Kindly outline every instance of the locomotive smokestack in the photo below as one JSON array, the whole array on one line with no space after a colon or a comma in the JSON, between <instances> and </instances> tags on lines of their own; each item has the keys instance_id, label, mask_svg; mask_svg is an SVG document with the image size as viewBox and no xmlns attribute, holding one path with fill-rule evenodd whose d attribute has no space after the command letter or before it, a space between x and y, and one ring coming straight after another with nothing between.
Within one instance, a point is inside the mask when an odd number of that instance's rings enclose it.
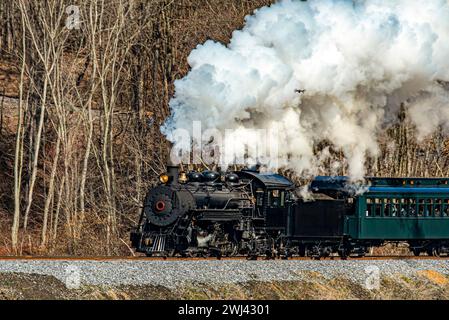
<instances>
[{"instance_id":1,"label":"locomotive smokestack","mask_svg":"<svg viewBox=\"0 0 449 320\"><path fill-rule=\"evenodd\" d=\"M179 166L175 165L167 165L167 173L170 178L172 184L178 184L179 168Z\"/></svg>"},{"instance_id":2,"label":"locomotive smokestack","mask_svg":"<svg viewBox=\"0 0 449 320\"><path fill-rule=\"evenodd\" d=\"M167 174L169 177L172 184L178 184L179 170L179 165L174 164L170 156L170 149L172 146L172 144L170 143L168 148L167 163Z\"/></svg>"}]
</instances>

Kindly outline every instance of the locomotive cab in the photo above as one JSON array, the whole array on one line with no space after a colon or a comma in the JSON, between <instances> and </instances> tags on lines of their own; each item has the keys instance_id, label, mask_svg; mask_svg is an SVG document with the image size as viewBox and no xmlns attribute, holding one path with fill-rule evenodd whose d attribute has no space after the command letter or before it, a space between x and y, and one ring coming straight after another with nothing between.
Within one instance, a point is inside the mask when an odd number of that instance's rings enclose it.
<instances>
[{"instance_id":1,"label":"locomotive cab","mask_svg":"<svg viewBox=\"0 0 449 320\"><path fill-rule=\"evenodd\" d=\"M253 190L255 206L254 219L260 222L256 224L256 227L274 235L277 234L286 234L288 227L288 218L292 209L294 197L293 191L295 187L292 181L281 175L272 173L261 173L257 171L248 170L244 170L238 173L241 178L251 181L251 189Z\"/></svg>"}]
</instances>

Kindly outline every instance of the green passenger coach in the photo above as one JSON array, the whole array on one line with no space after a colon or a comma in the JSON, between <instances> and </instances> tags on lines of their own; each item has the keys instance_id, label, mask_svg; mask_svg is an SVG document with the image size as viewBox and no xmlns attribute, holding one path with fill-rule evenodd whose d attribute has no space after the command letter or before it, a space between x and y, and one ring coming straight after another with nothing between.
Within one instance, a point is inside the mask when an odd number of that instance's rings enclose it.
<instances>
[{"instance_id":1,"label":"green passenger coach","mask_svg":"<svg viewBox=\"0 0 449 320\"><path fill-rule=\"evenodd\" d=\"M341 220L344 239L347 247L358 248L361 253L367 250L371 246L377 246L387 242L408 242L413 253L418 256L422 252L432 255L449 254L449 190L448 179L438 178L367 178L366 186L357 186L350 183L347 177L317 177L312 183L311 187L313 192L327 195L345 202L347 210Z\"/></svg>"}]
</instances>

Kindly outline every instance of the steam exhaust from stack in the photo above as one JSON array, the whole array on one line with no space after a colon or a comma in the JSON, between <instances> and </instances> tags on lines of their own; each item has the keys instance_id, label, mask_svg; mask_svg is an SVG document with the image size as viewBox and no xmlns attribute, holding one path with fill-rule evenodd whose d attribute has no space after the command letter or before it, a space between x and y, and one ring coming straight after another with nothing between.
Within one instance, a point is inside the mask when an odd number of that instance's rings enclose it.
<instances>
[{"instance_id":1,"label":"steam exhaust from stack","mask_svg":"<svg viewBox=\"0 0 449 320\"><path fill-rule=\"evenodd\" d=\"M178 180L180 171L180 167L179 164L173 162L173 160L171 156L170 155L171 150L173 147L172 143L169 143L166 164L167 162L166 172L168 177L171 184L178 184Z\"/></svg>"},{"instance_id":2,"label":"steam exhaust from stack","mask_svg":"<svg viewBox=\"0 0 449 320\"><path fill-rule=\"evenodd\" d=\"M171 116L160 129L176 146L179 129L193 134L193 121L200 121L203 130L212 129L222 132L226 130L267 129L277 126L278 146L276 166L292 169L301 175L316 175L320 166L331 156L327 149L316 156L313 146L324 140L330 141L335 148L343 152L352 179L361 179L365 173L366 156L378 157L379 151L377 139L379 132L395 122L402 104L417 129L418 139L431 133L440 125L447 134L449 127L449 92L440 84L449 81L449 2L445 0L424 1L414 0L383 1L377 0L356 1L318 0L305 2L285 0L270 6L261 8L245 18L245 25L242 30L235 30L228 45L209 40L192 51L188 58L191 71L183 78L175 82L175 95L170 102ZM246 134L237 134L228 139L225 144L249 143ZM334 161L331 168L337 169L345 164Z\"/></svg>"}]
</instances>

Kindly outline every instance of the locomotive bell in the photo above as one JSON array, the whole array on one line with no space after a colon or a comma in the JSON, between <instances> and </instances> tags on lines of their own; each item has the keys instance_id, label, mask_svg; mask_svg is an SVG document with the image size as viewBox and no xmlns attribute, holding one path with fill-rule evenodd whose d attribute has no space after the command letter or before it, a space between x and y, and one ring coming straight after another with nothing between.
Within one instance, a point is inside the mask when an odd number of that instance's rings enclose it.
<instances>
[{"instance_id":1,"label":"locomotive bell","mask_svg":"<svg viewBox=\"0 0 449 320\"><path fill-rule=\"evenodd\" d=\"M181 172L179 175L179 178L178 179L180 183L186 183L188 182L188 178L185 172Z\"/></svg>"}]
</instances>

